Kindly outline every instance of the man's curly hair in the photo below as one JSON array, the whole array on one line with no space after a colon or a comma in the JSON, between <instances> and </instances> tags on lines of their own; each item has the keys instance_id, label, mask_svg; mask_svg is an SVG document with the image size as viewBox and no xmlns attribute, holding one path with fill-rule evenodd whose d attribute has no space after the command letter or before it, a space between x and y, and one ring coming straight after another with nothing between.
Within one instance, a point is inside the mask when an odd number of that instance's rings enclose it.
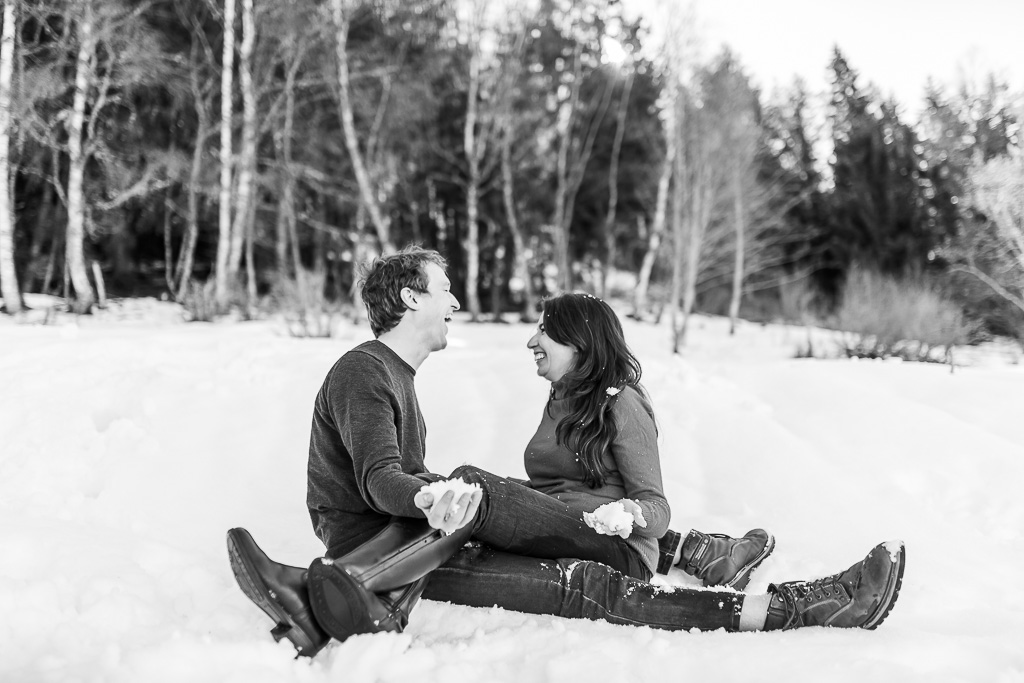
<instances>
[{"instance_id":1,"label":"man's curly hair","mask_svg":"<svg viewBox=\"0 0 1024 683\"><path fill-rule=\"evenodd\" d=\"M435 264L443 269L447 269L447 262L438 252L411 245L394 254L376 258L363 270L361 280L361 293L373 335L378 337L394 328L400 321L407 308L401 298L401 292L406 286L417 292L427 292L428 278L424 268L429 263Z\"/></svg>"}]
</instances>

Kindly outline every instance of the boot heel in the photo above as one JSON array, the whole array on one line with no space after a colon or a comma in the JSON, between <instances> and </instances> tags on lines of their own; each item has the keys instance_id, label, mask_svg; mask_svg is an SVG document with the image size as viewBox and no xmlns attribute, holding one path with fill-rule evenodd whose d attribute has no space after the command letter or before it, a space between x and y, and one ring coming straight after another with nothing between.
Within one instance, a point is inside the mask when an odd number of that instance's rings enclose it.
<instances>
[{"instance_id":1,"label":"boot heel","mask_svg":"<svg viewBox=\"0 0 1024 683\"><path fill-rule=\"evenodd\" d=\"M292 626L283 622L274 627L270 632L276 643L279 642L284 638L288 637L290 641L291 639L290 631L294 630Z\"/></svg>"},{"instance_id":2,"label":"boot heel","mask_svg":"<svg viewBox=\"0 0 1024 683\"><path fill-rule=\"evenodd\" d=\"M372 605L380 600L368 591L353 577L341 568L318 560L311 564L308 574L308 588L311 607L316 620L327 633L339 641L343 641L353 635L365 633L375 633L381 630L379 620L375 621L371 616Z\"/></svg>"}]
</instances>

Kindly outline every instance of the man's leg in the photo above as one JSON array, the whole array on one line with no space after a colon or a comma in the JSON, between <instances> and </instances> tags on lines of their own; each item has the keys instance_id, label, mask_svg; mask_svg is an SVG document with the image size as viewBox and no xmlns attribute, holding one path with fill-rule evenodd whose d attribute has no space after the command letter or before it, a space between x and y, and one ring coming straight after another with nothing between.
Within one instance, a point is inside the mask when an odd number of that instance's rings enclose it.
<instances>
[{"instance_id":1,"label":"man's leg","mask_svg":"<svg viewBox=\"0 0 1024 683\"><path fill-rule=\"evenodd\" d=\"M274 562L260 549L247 531L240 528L229 530L227 537L230 564L241 590L277 624L272 633L277 641L286 636L294 644L300 655L313 656L333 637L342 640L354 634L383 631L401 631L420 596L427 574L450 558L469 538L468 526L446 537L428 526L427 521L396 517L376 535L340 558L316 559L307 570Z\"/></svg>"},{"instance_id":2,"label":"man's leg","mask_svg":"<svg viewBox=\"0 0 1024 683\"><path fill-rule=\"evenodd\" d=\"M630 576L648 578L649 572L633 549L620 537L599 534L583 522L582 514L553 497L531 489L515 481L501 477L472 466L461 466L452 473L452 477L461 477L464 481L479 484L485 493L473 525L472 536L476 540L506 552L530 557L553 559L571 557L604 563Z\"/></svg>"}]
</instances>

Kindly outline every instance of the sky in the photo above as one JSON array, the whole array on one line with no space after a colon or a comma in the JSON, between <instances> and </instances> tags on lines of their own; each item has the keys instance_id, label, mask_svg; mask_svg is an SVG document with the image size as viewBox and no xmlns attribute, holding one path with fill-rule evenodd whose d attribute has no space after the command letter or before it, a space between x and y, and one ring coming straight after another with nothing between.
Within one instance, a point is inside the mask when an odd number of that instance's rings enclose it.
<instances>
[{"instance_id":1,"label":"sky","mask_svg":"<svg viewBox=\"0 0 1024 683\"><path fill-rule=\"evenodd\" d=\"M803 78L812 92L826 92L829 83L827 71L834 45L838 45L851 65L860 75L862 87L872 81L884 96L893 95L911 115L920 110L927 77L952 87L966 75L976 79L991 71L1005 78L1016 93L1024 92L1024 3L1020 0L859 0L853 3L824 0L695 0L693 8L704 55L713 56L723 43L728 44L753 79L768 96L776 86L788 87L796 74ZM679 12L689 4L681 0L624 0L630 9L647 17L657 17L660 6ZM648 22L655 35L665 22Z\"/></svg>"}]
</instances>

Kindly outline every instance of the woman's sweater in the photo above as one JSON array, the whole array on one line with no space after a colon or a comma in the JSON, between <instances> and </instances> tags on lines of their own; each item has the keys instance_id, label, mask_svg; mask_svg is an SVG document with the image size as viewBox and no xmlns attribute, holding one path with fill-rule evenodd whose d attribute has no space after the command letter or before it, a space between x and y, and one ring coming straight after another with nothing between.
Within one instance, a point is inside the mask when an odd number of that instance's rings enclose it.
<instances>
[{"instance_id":1,"label":"woman's sweater","mask_svg":"<svg viewBox=\"0 0 1024 683\"><path fill-rule=\"evenodd\" d=\"M653 575L658 557L657 539L667 532L671 512L663 490L656 428L650 403L635 387L628 386L611 399L611 413L618 432L610 449L602 458L602 463L608 472L604 485L598 488L590 488L583 480L583 470L577 455L563 444L557 444L556 427L567 412L566 401L556 396L546 406L536 433L527 445L525 453L525 468L532 488L556 498L582 514L609 502L627 498L639 502L647 527L636 525L625 543L638 552Z\"/></svg>"}]
</instances>

